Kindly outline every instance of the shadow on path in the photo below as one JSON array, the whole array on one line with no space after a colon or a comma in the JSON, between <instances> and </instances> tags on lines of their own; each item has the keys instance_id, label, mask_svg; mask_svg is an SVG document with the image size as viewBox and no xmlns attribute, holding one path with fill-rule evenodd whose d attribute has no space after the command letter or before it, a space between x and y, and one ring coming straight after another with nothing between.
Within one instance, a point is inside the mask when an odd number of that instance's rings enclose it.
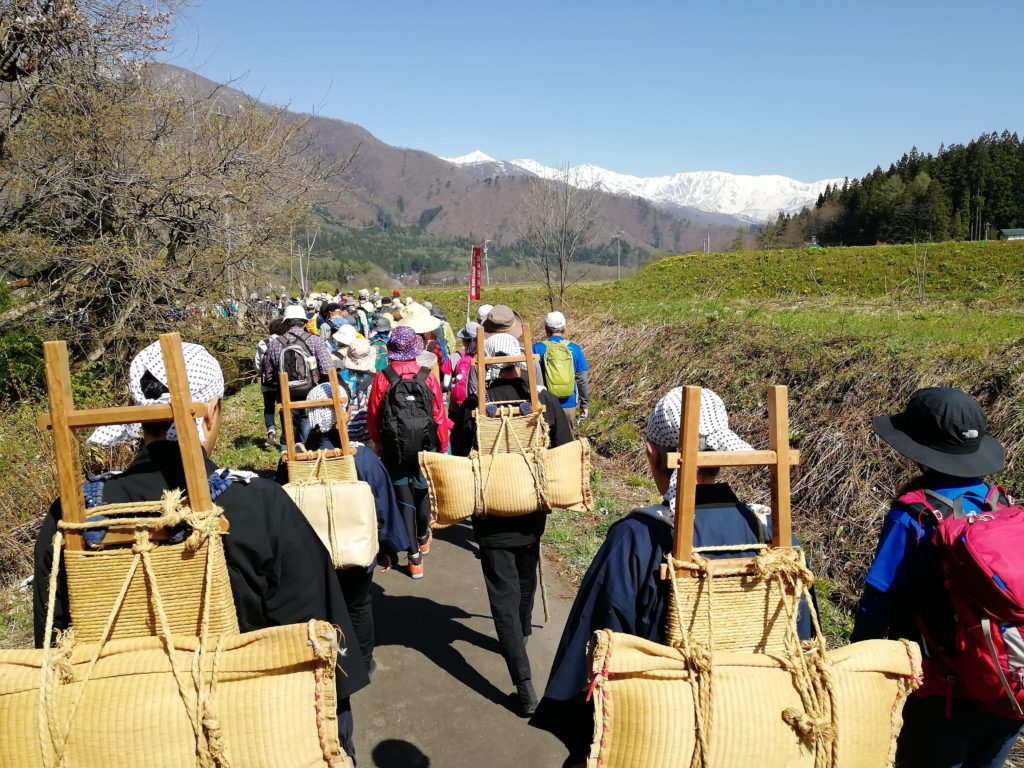
<instances>
[{"instance_id":1,"label":"shadow on path","mask_svg":"<svg viewBox=\"0 0 1024 768\"><path fill-rule=\"evenodd\" d=\"M371 757L376 768L429 768L431 762L428 756L415 746L406 741L394 739L389 739L381 742L373 749Z\"/></svg>"},{"instance_id":2,"label":"shadow on path","mask_svg":"<svg viewBox=\"0 0 1024 768\"><path fill-rule=\"evenodd\" d=\"M471 523L464 522L445 528L436 530L434 534L438 539L445 541L470 552L479 560L479 555L478 546L474 538Z\"/></svg>"},{"instance_id":3,"label":"shadow on path","mask_svg":"<svg viewBox=\"0 0 1024 768\"><path fill-rule=\"evenodd\" d=\"M465 626L458 619L484 618L454 606L442 604L425 597L397 595L388 595L378 583L373 582L372 589L375 623L375 646L401 646L417 651L459 682L492 702L504 705L508 696L478 672L452 644L458 641L467 642L487 652L500 654L496 639Z\"/></svg>"}]
</instances>

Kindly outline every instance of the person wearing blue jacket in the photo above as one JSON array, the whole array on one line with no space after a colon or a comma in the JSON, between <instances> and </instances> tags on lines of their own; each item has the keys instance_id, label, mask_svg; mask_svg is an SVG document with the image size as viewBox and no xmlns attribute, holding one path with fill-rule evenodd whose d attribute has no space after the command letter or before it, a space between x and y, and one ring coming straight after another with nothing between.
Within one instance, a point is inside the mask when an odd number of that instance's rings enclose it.
<instances>
[{"instance_id":1,"label":"person wearing blue jacket","mask_svg":"<svg viewBox=\"0 0 1024 768\"><path fill-rule=\"evenodd\" d=\"M657 403L647 423L646 442L648 460L657 488L664 495L662 504L636 509L612 526L584 578L562 634L545 691L531 724L556 735L570 751L565 766L584 765L593 736L593 708L586 698L588 678L587 645L596 630L610 629L664 644L666 638L668 607L668 583L660 578L660 567L673 544L677 474L667 469L667 454L678 449L682 404L682 387L673 389ZM701 469L698 475L694 528L694 545L700 547L765 543L770 537L770 524L737 498L728 484L717 482L717 469ZM699 427L701 450L744 451L753 449L730 429L725 404L712 390L702 389ZM802 640L812 637L809 612L802 608L797 627ZM707 557L753 557L755 550L706 553Z\"/></svg>"},{"instance_id":2,"label":"person wearing blue jacket","mask_svg":"<svg viewBox=\"0 0 1024 768\"><path fill-rule=\"evenodd\" d=\"M998 768L1004 765L1021 729L1021 720L1002 717L984 711L964 697L941 659L955 655L955 618L933 537L937 524L932 515L916 513L897 499L911 491L924 489L941 513L988 513L986 502L991 487L981 478L1002 470L1006 461L1003 445L987 434L987 419L981 406L966 393L951 387L932 387L914 391L902 413L873 417L873 428L880 438L921 468L921 474L903 486L884 520L875 558L866 575L864 589L855 618L854 641L878 638L907 639L921 643L924 660L924 685L909 698L902 713L904 722L897 745L896 765L900 768Z\"/></svg>"}]
</instances>

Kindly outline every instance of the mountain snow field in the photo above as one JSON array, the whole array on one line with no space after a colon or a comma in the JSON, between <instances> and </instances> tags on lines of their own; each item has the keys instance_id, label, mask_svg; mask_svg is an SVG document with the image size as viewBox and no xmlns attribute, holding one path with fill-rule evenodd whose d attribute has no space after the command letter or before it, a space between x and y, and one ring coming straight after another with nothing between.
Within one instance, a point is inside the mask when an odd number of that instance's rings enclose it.
<instances>
[{"instance_id":1,"label":"mountain snow field","mask_svg":"<svg viewBox=\"0 0 1024 768\"><path fill-rule=\"evenodd\" d=\"M498 160L478 150L459 157L442 159L465 168L478 176L512 176L525 174L547 179L566 180L577 187L594 185L611 194L641 197L656 203L669 203L737 217L752 222L760 223L774 220L780 212L792 214L812 205L828 185L842 185L843 179L827 179L811 182L803 182L779 175L740 175L714 171L683 172L667 176L641 177L618 173L590 164L571 166L566 175L563 170L545 166L531 159Z\"/></svg>"}]
</instances>

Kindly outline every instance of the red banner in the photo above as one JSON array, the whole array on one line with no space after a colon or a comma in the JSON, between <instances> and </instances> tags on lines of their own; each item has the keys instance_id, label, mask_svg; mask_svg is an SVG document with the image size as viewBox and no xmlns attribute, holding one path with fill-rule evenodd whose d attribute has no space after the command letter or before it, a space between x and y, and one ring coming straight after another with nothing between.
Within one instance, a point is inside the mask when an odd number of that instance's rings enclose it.
<instances>
[{"instance_id":1,"label":"red banner","mask_svg":"<svg viewBox=\"0 0 1024 768\"><path fill-rule=\"evenodd\" d=\"M481 262L481 247L475 245L472 249L472 258L469 276L469 299L472 301L479 301L480 295L482 267Z\"/></svg>"}]
</instances>

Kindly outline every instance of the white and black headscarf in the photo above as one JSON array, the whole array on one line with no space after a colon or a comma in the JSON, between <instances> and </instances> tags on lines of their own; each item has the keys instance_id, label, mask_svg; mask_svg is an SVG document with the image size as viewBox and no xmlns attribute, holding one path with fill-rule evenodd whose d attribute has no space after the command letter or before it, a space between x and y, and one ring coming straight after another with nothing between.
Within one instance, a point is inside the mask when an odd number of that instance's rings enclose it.
<instances>
[{"instance_id":1,"label":"white and black headscarf","mask_svg":"<svg viewBox=\"0 0 1024 768\"><path fill-rule=\"evenodd\" d=\"M730 429L728 412L722 399L710 389L702 388L698 431L701 451L750 451L754 449ZM646 431L646 438L657 447L669 452L678 450L681 425L683 387L676 387L658 401L649 418ZM674 518L678 471L673 473L664 499Z\"/></svg>"},{"instance_id":2,"label":"white and black headscarf","mask_svg":"<svg viewBox=\"0 0 1024 768\"><path fill-rule=\"evenodd\" d=\"M136 405L170 404L167 375L159 342L155 342L138 353L130 364L128 385L131 402ZM208 404L223 396L225 384L221 367L215 358L201 345L183 342L182 348L192 401ZM103 426L93 431L87 442L103 446L111 446L121 443L138 441L141 436L141 424L135 424ZM206 437L202 419L195 419L200 439L204 444ZM177 440L177 434L173 424L167 435L167 440ZM154 390L163 389L162 395L154 396Z\"/></svg>"},{"instance_id":3,"label":"white and black headscarf","mask_svg":"<svg viewBox=\"0 0 1024 768\"><path fill-rule=\"evenodd\" d=\"M336 417L333 403L330 407L309 409L308 413L311 427L318 427L323 435L336 427ZM309 401L323 400L332 401L332 391L330 382L323 382L310 390L305 399ZM342 407L348 409L348 395L344 388L340 387L339 395L342 402Z\"/></svg>"},{"instance_id":4,"label":"white and black headscarf","mask_svg":"<svg viewBox=\"0 0 1024 768\"><path fill-rule=\"evenodd\" d=\"M514 357L523 355L523 351L517 338L509 333L496 333L486 338L484 346L484 356L488 358L505 356ZM502 370L509 367L515 366L526 371L526 362L504 364L495 363L487 365L485 376L485 380L489 382L499 377Z\"/></svg>"}]
</instances>

